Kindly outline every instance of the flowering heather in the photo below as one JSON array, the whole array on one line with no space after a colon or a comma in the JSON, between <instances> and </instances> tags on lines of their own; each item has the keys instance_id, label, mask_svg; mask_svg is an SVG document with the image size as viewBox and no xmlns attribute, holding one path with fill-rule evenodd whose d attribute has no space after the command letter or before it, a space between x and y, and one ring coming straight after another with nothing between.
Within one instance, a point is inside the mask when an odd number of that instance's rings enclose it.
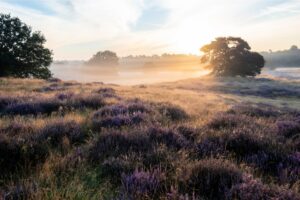
<instances>
[{"instance_id":1,"label":"flowering heather","mask_svg":"<svg viewBox=\"0 0 300 200\"><path fill-rule=\"evenodd\" d=\"M73 96L74 97L75 94L71 92L67 92L65 93L58 93L54 96L59 100L62 101L66 100L70 100Z\"/></svg>"},{"instance_id":2,"label":"flowering heather","mask_svg":"<svg viewBox=\"0 0 300 200\"><path fill-rule=\"evenodd\" d=\"M106 103L104 101L102 96L101 95L93 94L78 94L73 96L72 96L66 104L66 105L76 109L81 109L85 108L98 109L104 106L105 106Z\"/></svg>"},{"instance_id":3,"label":"flowering heather","mask_svg":"<svg viewBox=\"0 0 300 200\"><path fill-rule=\"evenodd\" d=\"M188 115L183 109L177 106L175 106L171 104L160 104L162 105L158 105L158 109L161 114L170 120L173 121L183 120L188 119L189 116Z\"/></svg>"},{"instance_id":4,"label":"flowering heather","mask_svg":"<svg viewBox=\"0 0 300 200\"><path fill-rule=\"evenodd\" d=\"M89 156L90 160L94 162L98 162L102 160L100 159L106 158L110 156L116 156L129 153L130 152L145 152L149 150L150 149L154 148L150 142L146 135L142 134L117 132L113 132L109 133L105 133L101 134L98 140L95 144L90 150L90 152Z\"/></svg>"},{"instance_id":5,"label":"flowering heather","mask_svg":"<svg viewBox=\"0 0 300 200\"><path fill-rule=\"evenodd\" d=\"M0 135L0 169L1 167L0 176L1 177L9 176L11 172L12 173L17 172L15 171L24 168L28 168L36 166L39 163L43 163L47 157L49 152L47 148L43 142L30 141L20 140L17 141Z\"/></svg>"},{"instance_id":6,"label":"flowering heather","mask_svg":"<svg viewBox=\"0 0 300 200\"><path fill-rule=\"evenodd\" d=\"M298 135L299 137L300 135L300 121L297 121L296 119L294 120L279 121L276 123L278 134L288 138L290 138Z\"/></svg>"},{"instance_id":7,"label":"flowering heather","mask_svg":"<svg viewBox=\"0 0 300 200\"><path fill-rule=\"evenodd\" d=\"M117 104L109 106L106 106L102 108L95 112L94 117L117 116L118 115L131 115L137 113L148 113L150 112L150 108L148 108L148 106L140 102L130 102L126 104Z\"/></svg>"},{"instance_id":8,"label":"flowering heather","mask_svg":"<svg viewBox=\"0 0 300 200\"><path fill-rule=\"evenodd\" d=\"M81 127L81 125L74 121L58 121L56 122L47 124L40 132L38 136L37 136L39 141L48 141L54 146L61 144L64 137L66 137L70 140L71 144L78 143L82 143L87 136L83 131Z\"/></svg>"},{"instance_id":9,"label":"flowering heather","mask_svg":"<svg viewBox=\"0 0 300 200\"><path fill-rule=\"evenodd\" d=\"M240 116L232 114L228 114L224 113L223 114L219 114L214 117L208 124L208 127L211 128L216 129L233 128L237 127L239 124L247 122L244 116Z\"/></svg>"},{"instance_id":10,"label":"flowering heather","mask_svg":"<svg viewBox=\"0 0 300 200\"><path fill-rule=\"evenodd\" d=\"M146 117L144 114L140 113L134 113L136 114L129 115L125 115L109 116L98 119L93 119L93 125L94 129L99 130L103 127L106 128L114 128L112 127L118 128L124 126L128 126L137 125L141 123L146 121Z\"/></svg>"},{"instance_id":11,"label":"flowering heather","mask_svg":"<svg viewBox=\"0 0 300 200\"><path fill-rule=\"evenodd\" d=\"M176 128L177 132L182 135L188 140L192 142L196 141L198 133L197 129L191 127L185 126L180 126Z\"/></svg>"},{"instance_id":12,"label":"flowering heather","mask_svg":"<svg viewBox=\"0 0 300 200\"><path fill-rule=\"evenodd\" d=\"M240 169L235 165L226 160L218 159L207 159L205 160L201 160L190 166L187 166L183 173L183 177L181 185L183 191L189 191L189 194L193 194L200 195L204 196L209 199L224 199L226 193L228 193L233 185L237 184L242 182L242 173Z\"/></svg>"},{"instance_id":13,"label":"flowering heather","mask_svg":"<svg viewBox=\"0 0 300 200\"><path fill-rule=\"evenodd\" d=\"M122 179L122 186L123 196L127 197L129 199L133 199L158 198L161 192L162 193L164 189L163 184L166 178L164 174L161 170L157 169L155 169L151 171L136 170L131 174L127 175L123 174Z\"/></svg>"},{"instance_id":14,"label":"flowering heather","mask_svg":"<svg viewBox=\"0 0 300 200\"><path fill-rule=\"evenodd\" d=\"M113 88L101 88L95 91L95 93L97 93L101 95L105 98L110 98L117 97L116 92Z\"/></svg>"},{"instance_id":15,"label":"flowering heather","mask_svg":"<svg viewBox=\"0 0 300 200\"><path fill-rule=\"evenodd\" d=\"M112 183L116 184L116 185L121 183L121 178L122 174L127 174L133 172L137 166L136 165L134 162L124 158L119 158L111 157L103 161L100 166L101 168L101 173L103 177L108 178L110 179Z\"/></svg>"},{"instance_id":16,"label":"flowering heather","mask_svg":"<svg viewBox=\"0 0 300 200\"><path fill-rule=\"evenodd\" d=\"M35 127L31 126L33 125L26 124L23 122L13 121L6 126L7 127L0 128L0 134L4 134L10 137L15 136L20 136L33 134L35 131Z\"/></svg>"},{"instance_id":17,"label":"flowering heather","mask_svg":"<svg viewBox=\"0 0 300 200\"><path fill-rule=\"evenodd\" d=\"M230 191L227 195L226 199L231 200L231 199L240 200L276 200L299 200L300 196L297 194L288 190L274 186L269 186L264 184L259 180L251 178L247 178L247 180L245 180L241 183L237 184L232 187Z\"/></svg>"},{"instance_id":18,"label":"flowering heather","mask_svg":"<svg viewBox=\"0 0 300 200\"><path fill-rule=\"evenodd\" d=\"M6 96L1 95L0 98L0 112L8 106L12 104L17 104L15 103L19 102L19 98L16 97Z\"/></svg>"},{"instance_id":19,"label":"flowering heather","mask_svg":"<svg viewBox=\"0 0 300 200\"><path fill-rule=\"evenodd\" d=\"M197 145L197 154L200 158L207 157L212 157L210 156L216 157L220 155L224 155L226 152L226 137L210 136L200 141Z\"/></svg>"},{"instance_id":20,"label":"flowering heather","mask_svg":"<svg viewBox=\"0 0 300 200\"><path fill-rule=\"evenodd\" d=\"M166 129L159 127L150 127L147 134L148 134L151 142L165 144L166 146L171 147L178 149L184 148L189 146L190 143L186 140L186 138L179 134L175 131L171 129Z\"/></svg>"},{"instance_id":21,"label":"flowering heather","mask_svg":"<svg viewBox=\"0 0 300 200\"><path fill-rule=\"evenodd\" d=\"M277 109L276 109L273 107L268 105L254 106L236 105L237 106L233 106L230 110L226 111L229 113L247 115L253 117L277 117L282 113Z\"/></svg>"},{"instance_id":22,"label":"flowering heather","mask_svg":"<svg viewBox=\"0 0 300 200\"><path fill-rule=\"evenodd\" d=\"M6 107L6 108L4 111L5 114L12 115L32 115L45 114L49 115L53 112L58 111L59 109L62 105L62 103L55 99L45 99L41 100L37 100L20 103L12 104Z\"/></svg>"},{"instance_id":23,"label":"flowering heather","mask_svg":"<svg viewBox=\"0 0 300 200\"><path fill-rule=\"evenodd\" d=\"M19 184L13 187L11 187L5 191L4 195L2 196L0 196L1 200L2 198L5 200L19 200L32 199L35 193L37 192L38 188L37 184L34 182L30 183L27 183Z\"/></svg>"}]
</instances>

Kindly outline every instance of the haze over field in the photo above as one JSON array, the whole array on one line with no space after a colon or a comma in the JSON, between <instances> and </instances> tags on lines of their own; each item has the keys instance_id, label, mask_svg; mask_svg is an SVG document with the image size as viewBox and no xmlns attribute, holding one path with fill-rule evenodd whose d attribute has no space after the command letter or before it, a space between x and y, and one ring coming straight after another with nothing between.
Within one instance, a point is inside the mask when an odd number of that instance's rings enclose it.
<instances>
[{"instance_id":1,"label":"haze over field","mask_svg":"<svg viewBox=\"0 0 300 200\"><path fill-rule=\"evenodd\" d=\"M63 0L0 0L0 200L72 199L85 200L95 199L106 200L300 200L300 48L300 0Z\"/></svg>"}]
</instances>

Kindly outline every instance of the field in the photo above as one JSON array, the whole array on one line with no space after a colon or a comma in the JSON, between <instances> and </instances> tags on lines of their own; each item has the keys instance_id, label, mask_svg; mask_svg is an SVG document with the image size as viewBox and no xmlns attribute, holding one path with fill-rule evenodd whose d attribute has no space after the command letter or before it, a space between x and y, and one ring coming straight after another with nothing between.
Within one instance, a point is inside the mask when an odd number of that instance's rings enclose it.
<instances>
[{"instance_id":1,"label":"field","mask_svg":"<svg viewBox=\"0 0 300 200\"><path fill-rule=\"evenodd\" d=\"M266 78L222 78L202 77L204 78L148 85L122 86L97 82L90 83L68 82L52 79L47 81L31 79L0 79L0 199L83 199L148 200L152 199L175 200L217 199L254 200L298 200L300 191L300 81Z\"/></svg>"}]
</instances>

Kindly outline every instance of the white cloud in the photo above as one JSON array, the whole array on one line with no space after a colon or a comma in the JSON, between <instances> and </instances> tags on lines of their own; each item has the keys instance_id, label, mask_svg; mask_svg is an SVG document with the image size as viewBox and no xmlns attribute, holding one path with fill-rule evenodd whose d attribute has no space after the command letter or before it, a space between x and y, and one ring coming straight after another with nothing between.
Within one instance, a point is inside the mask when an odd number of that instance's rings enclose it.
<instances>
[{"instance_id":1,"label":"white cloud","mask_svg":"<svg viewBox=\"0 0 300 200\"><path fill-rule=\"evenodd\" d=\"M156 0L63 0L40 0L51 10L56 14L48 15L36 10L20 6L0 0L1 12L8 12L19 17L28 24L32 25L35 30L41 30L45 35L48 41L47 46L55 51L55 59L76 59L87 58L98 50L104 49L112 49L121 55L136 54L148 54L161 53L165 51L176 52L196 53L201 45L218 36L229 35L246 37L257 49L262 50L263 46L260 42L271 44L272 48L286 48L293 40L298 41L296 34L300 35L300 30L289 28L299 24L300 18L299 10L300 6L300 0L288 0L284 2L273 4L264 0L243 1L239 0ZM139 19L145 9L152 6L160 7L169 12L163 26L158 29L144 31L132 30L131 28ZM285 30L277 28L284 25ZM276 34L272 33L275 28ZM284 38L279 42L279 38ZM284 45L284 41L289 44Z\"/></svg>"}]
</instances>

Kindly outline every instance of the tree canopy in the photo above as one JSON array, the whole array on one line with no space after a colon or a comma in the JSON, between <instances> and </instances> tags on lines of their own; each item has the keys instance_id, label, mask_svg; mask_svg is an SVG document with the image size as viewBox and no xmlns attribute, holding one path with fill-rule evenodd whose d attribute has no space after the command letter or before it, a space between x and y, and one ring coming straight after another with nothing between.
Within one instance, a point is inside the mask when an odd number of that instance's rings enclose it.
<instances>
[{"instance_id":1,"label":"tree canopy","mask_svg":"<svg viewBox=\"0 0 300 200\"><path fill-rule=\"evenodd\" d=\"M31 28L20 20L19 18L12 17L9 15L4 14L0 14L0 77L9 76L14 77L27 78L31 77L47 79L47 78L51 77L51 73L48 67L52 61L52 52L48 49L43 46L46 41L45 37L39 32L33 32Z\"/></svg>"},{"instance_id":2,"label":"tree canopy","mask_svg":"<svg viewBox=\"0 0 300 200\"><path fill-rule=\"evenodd\" d=\"M255 76L261 73L261 69L264 67L265 61L263 57L259 53L255 52L250 52L251 48L248 43L244 40L240 38L234 37L221 37L217 38L209 44L202 46L201 50L204 54L201 59L201 63L209 63L208 68L212 69L212 74L219 76Z\"/></svg>"},{"instance_id":3,"label":"tree canopy","mask_svg":"<svg viewBox=\"0 0 300 200\"><path fill-rule=\"evenodd\" d=\"M116 53L108 50L104 51L100 51L95 54L87 63L89 65L117 65L119 60L119 59Z\"/></svg>"}]
</instances>

